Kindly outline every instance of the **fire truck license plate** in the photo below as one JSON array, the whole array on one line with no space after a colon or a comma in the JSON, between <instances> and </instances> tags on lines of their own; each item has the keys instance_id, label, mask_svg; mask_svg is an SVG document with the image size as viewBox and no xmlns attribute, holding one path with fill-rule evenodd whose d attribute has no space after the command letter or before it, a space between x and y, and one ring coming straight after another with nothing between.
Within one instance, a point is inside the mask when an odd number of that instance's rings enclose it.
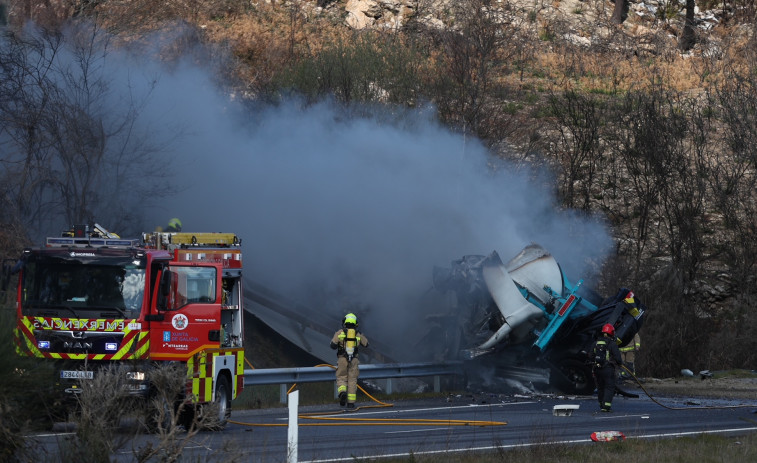
<instances>
[{"instance_id":1,"label":"fire truck license plate","mask_svg":"<svg viewBox=\"0 0 757 463\"><path fill-rule=\"evenodd\" d=\"M60 373L60 377L63 379L93 379L93 371L78 371L62 370Z\"/></svg>"}]
</instances>

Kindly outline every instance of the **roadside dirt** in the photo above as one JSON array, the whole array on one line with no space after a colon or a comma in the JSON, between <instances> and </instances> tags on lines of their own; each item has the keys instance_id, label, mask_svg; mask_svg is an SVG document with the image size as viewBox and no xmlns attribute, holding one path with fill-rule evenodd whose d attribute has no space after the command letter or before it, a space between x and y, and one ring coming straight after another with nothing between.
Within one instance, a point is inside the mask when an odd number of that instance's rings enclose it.
<instances>
[{"instance_id":1,"label":"roadside dirt","mask_svg":"<svg viewBox=\"0 0 757 463\"><path fill-rule=\"evenodd\" d=\"M693 377L667 378L663 379L649 378L641 378L643 388L652 396L681 396L728 399L746 399L757 400L757 377L734 377L710 378L702 379L697 376ZM623 384L630 389L635 385L632 381Z\"/></svg>"}]
</instances>

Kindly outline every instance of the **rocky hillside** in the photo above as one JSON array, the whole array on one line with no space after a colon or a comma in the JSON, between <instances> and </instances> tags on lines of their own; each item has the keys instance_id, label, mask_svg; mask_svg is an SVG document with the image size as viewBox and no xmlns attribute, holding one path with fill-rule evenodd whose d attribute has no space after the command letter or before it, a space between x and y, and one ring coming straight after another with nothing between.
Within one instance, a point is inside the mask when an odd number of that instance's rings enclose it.
<instances>
[{"instance_id":1,"label":"rocky hillside","mask_svg":"<svg viewBox=\"0 0 757 463\"><path fill-rule=\"evenodd\" d=\"M345 2L319 1L315 13L325 8L339 11L345 18L345 24L354 29L378 28L391 29L401 28L411 21L419 21L430 26L441 27L449 26L451 1L447 0L349 0ZM544 22L556 21L569 23L577 37L584 37L579 41L589 44L595 32L611 33L608 29L602 30L596 26L609 22L614 8L614 2L590 0L557 0L552 2L536 0L518 0L512 1L496 0L481 3L493 10L501 9L508 15ZM685 22L685 2L673 2L653 0L630 1L624 16L623 28L633 35L644 35L657 28L665 29L673 38L679 36ZM738 12L730 4L713 4L714 8L703 10L697 6L694 15L695 25L701 33L711 31Z\"/></svg>"}]
</instances>

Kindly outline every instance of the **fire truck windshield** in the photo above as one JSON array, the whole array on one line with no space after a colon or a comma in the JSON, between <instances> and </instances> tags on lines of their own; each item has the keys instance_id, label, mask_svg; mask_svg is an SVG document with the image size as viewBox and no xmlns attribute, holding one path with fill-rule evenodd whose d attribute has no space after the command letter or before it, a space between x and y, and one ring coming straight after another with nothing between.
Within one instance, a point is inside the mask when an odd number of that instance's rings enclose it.
<instances>
[{"instance_id":1,"label":"fire truck windshield","mask_svg":"<svg viewBox=\"0 0 757 463\"><path fill-rule=\"evenodd\" d=\"M139 317L142 305L145 287L145 263L143 258L134 258L130 256L98 256L84 260L57 256L31 255L24 264L21 294L22 314L29 316L50 316L86 318L116 318L131 319Z\"/></svg>"}]
</instances>

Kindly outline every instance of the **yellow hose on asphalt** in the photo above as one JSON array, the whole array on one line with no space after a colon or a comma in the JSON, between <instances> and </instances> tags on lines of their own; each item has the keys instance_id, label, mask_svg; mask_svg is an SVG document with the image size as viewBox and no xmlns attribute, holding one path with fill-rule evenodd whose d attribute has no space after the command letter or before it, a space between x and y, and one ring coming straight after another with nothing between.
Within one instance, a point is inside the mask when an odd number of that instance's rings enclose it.
<instances>
[{"instance_id":1,"label":"yellow hose on asphalt","mask_svg":"<svg viewBox=\"0 0 757 463\"><path fill-rule=\"evenodd\" d=\"M327 421L320 423L302 423L298 426L420 426L476 426L480 427L491 426L504 426L508 422L470 420L418 419L368 418L352 417L342 417L328 416L355 412L362 409L391 407L394 405L379 401L358 385L358 389L377 404L358 407L349 411L343 410L321 413L298 414L298 419L317 420ZM247 423L229 420L229 423L245 426L256 427L281 427L288 426L288 423ZM336 366L328 364L320 364L315 367L329 367L336 370ZM286 394L290 394L298 384L294 383Z\"/></svg>"}]
</instances>

